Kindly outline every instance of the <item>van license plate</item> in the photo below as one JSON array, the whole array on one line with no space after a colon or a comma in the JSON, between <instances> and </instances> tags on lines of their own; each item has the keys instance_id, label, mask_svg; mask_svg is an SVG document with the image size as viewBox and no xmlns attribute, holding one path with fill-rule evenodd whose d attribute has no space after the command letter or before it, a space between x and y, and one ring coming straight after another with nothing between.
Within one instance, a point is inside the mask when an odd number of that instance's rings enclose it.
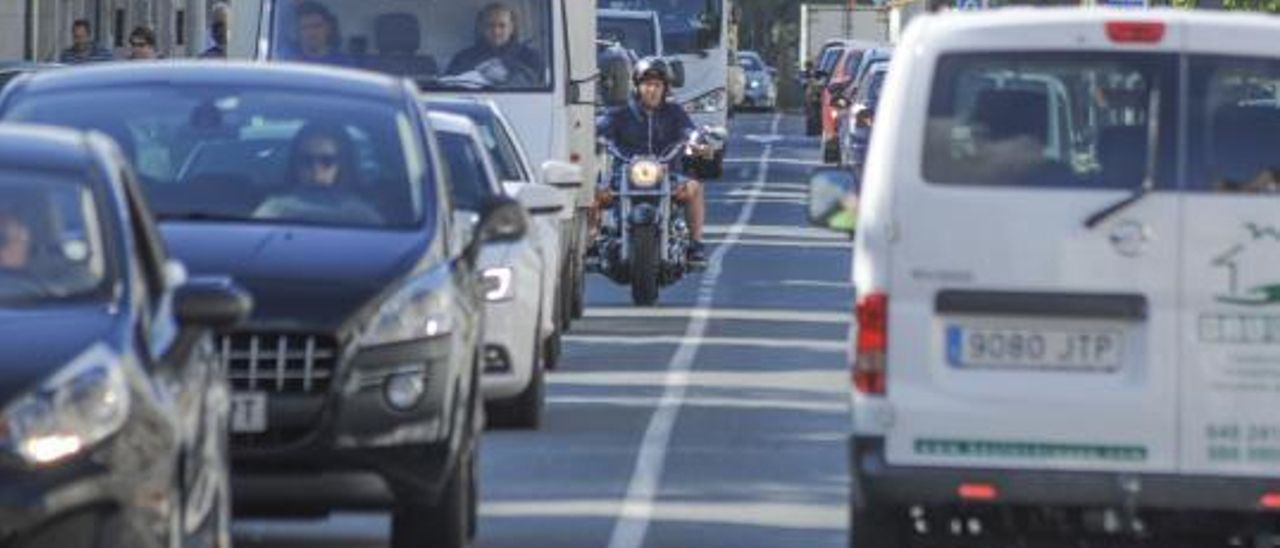
<instances>
[{"instance_id":1,"label":"van license plate","mask_svg":"<svg viewBox=\"0 0 1280 548\"><path fill-rule=\"evenodd\" d=\"M983 328L952 325L947 328L947 361L954 367L971 368L1111 371L1119 368L1123 357L1123 333L1117 330L1072 330Z\"/></svg>"},{"instance_id":2,"label":"van license plate","mask_svg":"<svg viewBox=\"0 0 1280 548\"><path fill-rule=\"evenodd\" d=\"M230 425L232 433L262 433L267 431L267 394L263 392L237 392L232 395L231 402Z\"/></svg>"}]
</instances>

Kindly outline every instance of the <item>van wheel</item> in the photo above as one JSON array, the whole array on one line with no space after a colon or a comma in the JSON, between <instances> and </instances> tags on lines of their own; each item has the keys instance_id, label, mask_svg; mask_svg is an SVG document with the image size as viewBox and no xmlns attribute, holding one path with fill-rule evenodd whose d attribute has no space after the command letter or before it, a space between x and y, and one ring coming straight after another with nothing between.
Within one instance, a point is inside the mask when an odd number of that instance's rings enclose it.
<instances>
[{"instance_id":1,"label":"van wheel","mask_svg":"<svg viewBox=\"0 0 1280 548\"><path fill-rule=\"evenodd\" d=\"M473 469L470 461L475 458L475 454L468 454L463 461L457 463L439 500L434 505L417 502L400 502L392 513L391 548L466 548L469 544L472 500L470 502L472 487L470 476Z\"/></svg>"},{"instance_id":2,"label":"van wheel","mask_svg":"<svg viewBox=\"0 0 1280 548\"><path fill-rule=\"evenodd\" d=\"M850 508L850 519L849 544L850 548L906 548L902 514L892 507L869 507L865 508Z\"/></svg>"}]
</instances>

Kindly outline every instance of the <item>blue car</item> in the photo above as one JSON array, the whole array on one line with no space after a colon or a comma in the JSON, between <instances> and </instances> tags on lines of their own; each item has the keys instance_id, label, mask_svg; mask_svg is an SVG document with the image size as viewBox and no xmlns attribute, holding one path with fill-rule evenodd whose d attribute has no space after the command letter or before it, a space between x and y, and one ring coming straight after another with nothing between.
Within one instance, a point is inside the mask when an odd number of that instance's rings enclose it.
<instances>
[{"instance_id":1,"label":"blue car","mask_svg":"<svg viewBox=\"0 0 1280 548\"><path fill-rule=\"evenodd\" d=\"M759 109L771 111L776 108L778 91L776 80L776 69L765 64L760 55L753 51L739 51L737 55L739 64L744 69L746 82L745 87L744 100L741 107L745 109Z\"/></svg>"}]
</instances>

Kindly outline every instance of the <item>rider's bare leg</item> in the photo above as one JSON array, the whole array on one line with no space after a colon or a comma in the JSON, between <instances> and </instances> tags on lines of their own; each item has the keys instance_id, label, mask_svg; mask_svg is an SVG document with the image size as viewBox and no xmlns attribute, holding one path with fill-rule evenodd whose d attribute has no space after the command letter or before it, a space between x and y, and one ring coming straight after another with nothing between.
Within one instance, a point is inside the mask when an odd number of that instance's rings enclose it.
<instances>
[{"instance_id":1,"label":"rider's bare leg","mask_svg":"<svg viewBox=\"0 0 1280 548\"><path fill-rule=\"evenodd\" d=\"M703 193L703 188L699 181L690 179L686 182L683 189L684 195L683 201L686 205L686 219L689 225L691 238L695 241L701 242L705 217L705 203Z\"/></svg>"}]
</instances>

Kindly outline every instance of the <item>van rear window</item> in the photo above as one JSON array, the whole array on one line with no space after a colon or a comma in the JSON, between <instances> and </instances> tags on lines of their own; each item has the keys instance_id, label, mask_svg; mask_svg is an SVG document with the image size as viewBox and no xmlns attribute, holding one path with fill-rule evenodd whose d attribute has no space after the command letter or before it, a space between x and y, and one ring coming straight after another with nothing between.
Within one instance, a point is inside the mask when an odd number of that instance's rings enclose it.
<instances>
[{"instance_id":1,"label":"van rear window","mask_svg":"<svg viewBox=\"0 0 1280 548\"><path fill-rule=\"evenodd\" d=\"M1177 129L1172 121L1177 107L1176 59L1170 55L1066 52L1004 52L947 55L940 59L933 83L925 132L923 167L925 180L939 184L1016 186L1093 189L1138 188L1148 176L1153 178L1157 188L1170 186L1173 178L1172 157Z\"/></svg>"},{"instance_id":2,"label":"van rear window","mask_svg":"<svg viewBox=\"0 0 1280 548\"><path fill-rule=\"evenodd\" d=\"M1189 169L1188 184L1190 190L1242 193L1280 193L1280 60L1252 58L1196 56L1190 62L1188 122Z\"/></svg>"}]
</instances>

